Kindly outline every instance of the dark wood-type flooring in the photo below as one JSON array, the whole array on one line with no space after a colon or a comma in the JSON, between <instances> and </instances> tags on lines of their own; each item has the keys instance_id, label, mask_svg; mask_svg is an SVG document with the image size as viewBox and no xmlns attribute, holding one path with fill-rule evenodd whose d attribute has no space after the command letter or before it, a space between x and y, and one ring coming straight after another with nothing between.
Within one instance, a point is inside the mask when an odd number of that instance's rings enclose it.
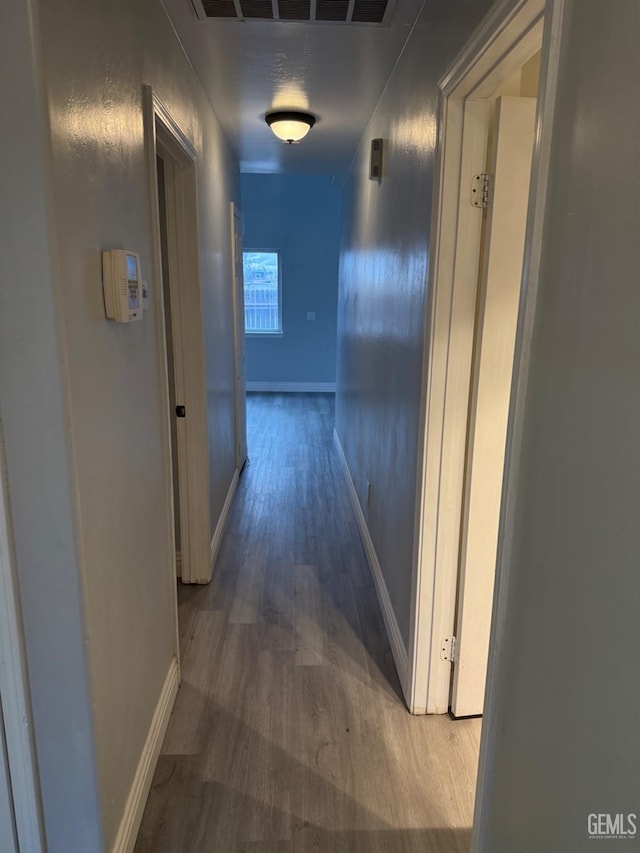
<instances>
[{"instance_id":1,"label":"dark wood-type flooring","mask_svg":"<svg viewBox=\"0 0 640 853\"><path fill-rule=\"evenodd\" d=\"M469 850L480 721L411 716L404 706L384 626L332 439L333 395L248 395L249 464L243 473L211 585L179 587L182 681L155 775L135 849L137 853L318 853L465 853Z\"/></svg>"}]
</instances>

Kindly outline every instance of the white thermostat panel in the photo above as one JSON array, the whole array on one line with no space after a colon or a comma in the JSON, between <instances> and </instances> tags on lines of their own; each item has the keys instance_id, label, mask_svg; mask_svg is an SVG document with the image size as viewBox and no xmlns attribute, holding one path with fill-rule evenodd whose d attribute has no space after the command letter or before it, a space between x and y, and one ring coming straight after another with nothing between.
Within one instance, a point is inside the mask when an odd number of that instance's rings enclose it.
<instances>
[{"instance_id":1,"label":"white thermostat panel","mask_svg":"<svg viewBox=\"0 0 640 853\"><path fill-rule=\"evenodd\" d=\"M141 274L139 254L129 251L117 249L102 252L103 276L103 284L105 308L107 318L122 323L127 323L143 319L143 284Z\"/></svg>"}]
</instances>

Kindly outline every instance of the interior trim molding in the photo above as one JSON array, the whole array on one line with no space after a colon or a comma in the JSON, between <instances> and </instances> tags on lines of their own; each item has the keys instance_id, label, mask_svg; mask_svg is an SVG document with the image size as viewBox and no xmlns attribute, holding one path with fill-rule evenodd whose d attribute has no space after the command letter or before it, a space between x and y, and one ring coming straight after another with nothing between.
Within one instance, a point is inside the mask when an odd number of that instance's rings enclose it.
<instances>
[{"instance_id":1,"label":"interior trim molding","mask_svg":"<svg viewBox=\"0 0 640 853\"><path fill-rule=\"evenodd\" d=\"M237 468L234 472L222 510L219 518L211 541L210 552L211 569L213 571L224 535L233 499L239 483L239 472ZM201 581L195 581L201 583L207 583L209 579Z\"/></svg>"},{"instance_id":2,"label":"interior trim molding","mask_svg":"<svg viewBox=\"0 0 640 853\"><path fill-rule=\"evenodd\" d=\"M112 853L131 853L134 847L163 741L179 685L179 672L177 658L173 656L168 670L151 723L129 794Z\"/></svg>"},{"instance_id":3,"label":"interior trim molding","mask_svg":"<svg viewBox=\"0 0 640 853\"><path fill-rule=\"evenodd\" d=\"M247 381L246 386L247 392L300 393L335 393L336 389L336 382L275 382Z\"/></svg>"},{"instance_id":4,"label":"interior trim molding","mask_svg":"<svg viewBox=\"0 0 640 853\"><path fill-rule=\"evenodd\" d=\"M143 110L148 179L152 217L152 292L151 309L155 315L161 400L165 475L168 546L170 554L175 552L174 523L174 502L177 496L180 505L181 577L184 583L199 582L210 570L209 551L211 534L208 473L208 445L205 349L202 327L202 306L200 258L197 236L197 176L198 160L196 150L150 85L143 85ZM165 292L169 302L172 331L172 356L175 363L176 392L190 413L177 431L176 448L172 448L168 388ZM169 278L163 281L157 165L158 155L164 162L168 244ZM178 459L179 494L173 492L172 455ZM175 591L176 564L171 560L170 582Z\"/></svg>"},{"instance_id":5,"label":"interior trim molding","mask_svg":"<svg viewBox=\"0 0 640 853\"><path fill-rule=\"evenodd\" d=\"M422 377L419 463L409 650L413 712L447 714L451 698L451 662L441 659L441 640L455 633L461 526L469 416L469 390L472 378L477 302L477 275L469 273L478 269L483 220L468 202L470 176L485 169L489 121L489 102L497 87L536 52L543 43L545 9L555 0L497 0L439 83L436 151L432 206L431 251L427 292L429 296Z\"/></svg>"},{"instance_id":6,"label":"interior trim molding","mask_svg":"<svg viewBox=\"0 0 640 853\"><path fill-rule=\"evenodd\" d=\"M411 706L407 690L409 670L408 663L408 655L390 598L371 536L357 493L338 433L334 427L333 435L335 447L343 469L349 495L377 594L394 661L398 674L405 701L410 710Z\"/></svg>"},{"instance_id":7,"label":"interior trim molding","mask_svg":"<svg viewBox=\"0 0 640 853\"><path fill-rule=\"evenodd\" d=\"M0 699L0 761L5 750L9 773L9 797L15 822L18 849L40 853L45 850L40 788L28 678L18 579L16 568L13 536L11 526L4 437L0 422Z\"/></svg>"}]
</instances>

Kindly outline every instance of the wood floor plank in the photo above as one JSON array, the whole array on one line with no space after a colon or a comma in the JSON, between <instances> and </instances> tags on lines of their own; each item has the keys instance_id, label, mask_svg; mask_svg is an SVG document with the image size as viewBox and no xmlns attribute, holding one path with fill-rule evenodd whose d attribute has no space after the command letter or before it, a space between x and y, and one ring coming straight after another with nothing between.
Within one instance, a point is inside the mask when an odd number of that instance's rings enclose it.
<instances>
[{"instance_id":1,"label":"wood floor plank","mask_svg":"<svg viewBox=\"0 0 640 853\"><path fill-rule=\"evenodd\" d=\"M295 656L296 666L311 666L322 665L324 660L325 638L321 600L321 589L318 581L317 572L312 565L297 565L294 569L295 597L295 635L296 639Z\"/></svg>"},{"instance_id":2,"label":"wood floor plank","mask_svg":"<svg viewBox=\"0 0 640 853\"><path fill-rule=\"evenodd\" d=\"M203 747L203 742L209 726L207 697L214 664L219 658L224 639L224 616L218 611L198 611L192 622L193 628L188 648L182 663L181 674L181 683L162 747L162 753L177 755L199 754Z\"/></svg>"},{"instance_id":3,"label":"wood floor plank","mask_svg":"<svg viewBox=\"0 0 640 853\"><path fill-rule=\"evenodd\" d=\"M182 680L136 843L136 853L437 853L469 853L480 720L451 721L448 717L411 717L405 708L380 610L332 441L333 395L250 395L248 402L249 464L243 472L212 581L208 587L178 587Z\"/></svg>"}]
</instances>

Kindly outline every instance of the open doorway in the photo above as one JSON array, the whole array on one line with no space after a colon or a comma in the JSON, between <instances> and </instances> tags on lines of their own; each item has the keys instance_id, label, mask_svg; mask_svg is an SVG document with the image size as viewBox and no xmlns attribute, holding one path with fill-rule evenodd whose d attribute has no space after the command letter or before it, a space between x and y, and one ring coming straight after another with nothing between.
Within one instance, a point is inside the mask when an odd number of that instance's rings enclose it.
<instances>
[{"instance_id":1,"label":"open doorway","mask_svg":"<svg viewBox=\"0 0 640 853\"><path fill-rule=\"evenodd\" d=\"M425 361L425 442L412 641L412 710L416 713L452 713L456 716L482 715L500 522L505 508L501 499L510 421L510 402L519 377L518 344L524 322L529 320L527 283L537 271L536 247L545 195L548 145L557 66L557 45L554 39L561 17L561 3L530 0L520 3L500 3L440 83L442 124L439 185L434 202L434 258L430 275L431 323Z\"/></svg>"},{"instance_id":2,"label":"open doorway","mask_svg":"<svg viewBox=\"0 0 640 853\"><path fill-rule=\"evenodd\" d=\"M166 447L167 481L173 486L166 500L175 544L175 574L184 583L209 583L212 571L208 475L209 469L205 356L197 233L196 152L157 97L147 88L147 119L149 130L149 156L154 214L157 294L151 294L155 301L160 332L159 344L166 370L163 392L167 416Z\"/></svg>"},{"instance_id":3,"label":"open doorway","mask_svg":"<svg viewBox=\"0 0 640 853\"><path fill-rule=\"evenodd\" d=\"M462 517L460 531L460 550L454 633L456 640L450 704L452 714L457 717L482 714L486 676L509 408L524 256L525 235L535 130L536 103L540 63L540 50L521 67L517 69L490 100L486 170L472 182L472 203L482 211L483 222L479 256L478 290L470 388Z\"/></svg>"},{"instance_id":4,"label":"open doorway","mask_svg":"<svg viewBox=\"0 0 640 853\"><path fill-rule=\"evenodd\" d=\"M186 407L177 400L184 400L184 381L183 362L181 348L176 349L172 325L179 317L179 299L172 281L169 258L169 239L167 217L167 176L172 182L174 165L159 145L156 159L159 213L159 230L162 262L163 302L165 321L166 348L172 458L172 480L174 500L174 527L176 562L176 575L182 577L181 495L180 480L186 473L183 439L179 442L179 434L178 421L185 417ZM188 562L189 537L185 537L185 562ZM174 295L174 304L172 309L171 291Z\"/></svg>"}]
</instances>

